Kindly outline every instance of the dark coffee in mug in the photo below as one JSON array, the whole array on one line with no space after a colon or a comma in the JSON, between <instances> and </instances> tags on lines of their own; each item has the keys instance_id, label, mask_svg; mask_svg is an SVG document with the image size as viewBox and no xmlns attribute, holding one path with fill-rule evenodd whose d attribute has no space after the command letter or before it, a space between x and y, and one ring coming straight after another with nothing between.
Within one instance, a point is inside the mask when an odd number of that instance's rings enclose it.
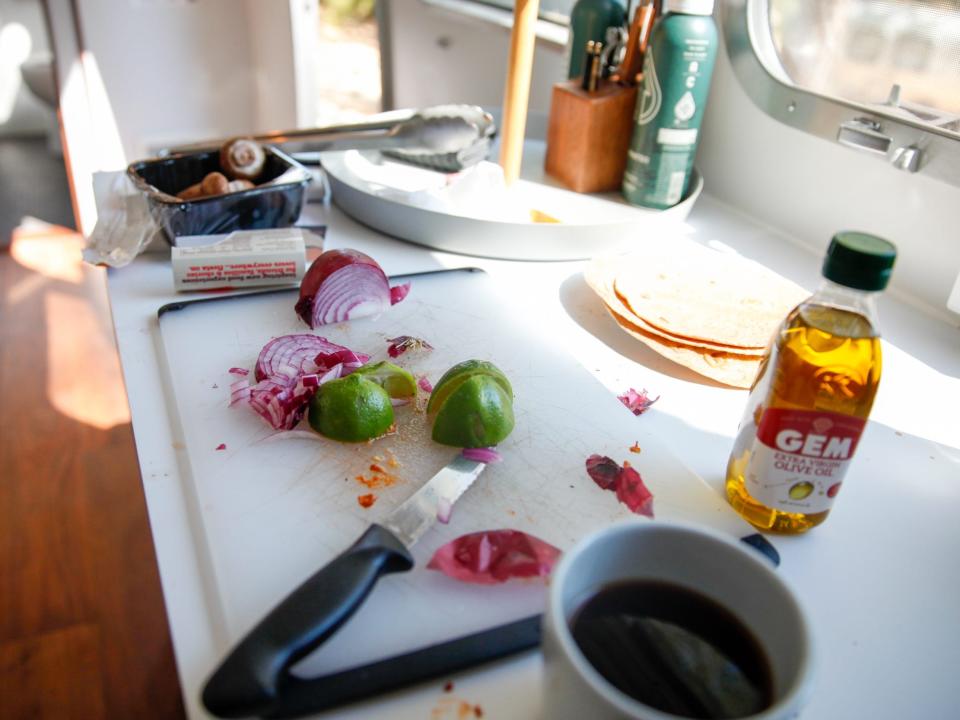
<instances>
[{"instance_id":1,"label":"dark coffee in mug","mask_svg":"<svg viewBox=\"0 0 960 720\"><path fill-rule=\"evenodd\" d=\"M747 628L728 610L702 594L669 582L638 580L607 585L585 602L574 615L571 624L573 638L594 668L616 688L640 702L664 712L687 718L741 718L763 711L773 703L773 685L770 663L762 647Z\"/></svg>"}]
</instances>

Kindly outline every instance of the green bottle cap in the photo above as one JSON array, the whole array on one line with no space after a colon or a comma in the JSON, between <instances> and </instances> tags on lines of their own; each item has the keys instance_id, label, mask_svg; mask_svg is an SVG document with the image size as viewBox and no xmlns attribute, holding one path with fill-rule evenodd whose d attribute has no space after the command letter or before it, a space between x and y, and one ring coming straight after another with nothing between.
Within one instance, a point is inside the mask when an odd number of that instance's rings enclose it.
<instances>
[{"instance_id":1,"label":"green bottle cap","mask_svg":"<svg viewBox=\"0 0 960 720\"><path fill-rule=\"evenodd\" d=\"M827 279L844 286L865 291L879 291L884 289L888 283L896 257L896 248L891 242L870 234L852 231L843 231L834 235L829 246L822 268L822 274Z\"/></svg>"}]
</instances>

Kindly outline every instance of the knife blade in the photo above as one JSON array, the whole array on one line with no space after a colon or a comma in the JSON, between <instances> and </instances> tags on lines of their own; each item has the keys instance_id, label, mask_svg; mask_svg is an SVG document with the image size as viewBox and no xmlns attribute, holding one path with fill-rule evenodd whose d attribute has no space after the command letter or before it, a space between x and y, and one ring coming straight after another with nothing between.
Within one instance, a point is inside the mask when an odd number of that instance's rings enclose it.
<instances>
[{"instance_id":1,"label":"knife blade","mask_svg":"<svg viewBox=\"0 0 960 720\"><path fill-rule=\"evenodd\" d=\"M208 710L219 717L243 717L268 714L278 705L283 687L295 684L302 693L305 681L290 674L290 667L314 650L336 632L359 608L382 575L411 570L415 563L408 550L433 524L441 512L450 509L487 466L483 463L458 455L379 524L372 524L356 542L305 581L282 601L238 643L205 684L201 699Z\"/></svg>"},{"instance_id":2,"label":"knife blade","mask_svg":"<svg viewBox=\"0 0 960 720\"><path fill-rule=\"evenodd\" d=\"M449 509L472 484L486 466L485 463L468 459L459 455L431 478L428 482L384 519L381 524L395 535L408 549L433 525L441 511Z\"/></svg>"}]
</instances>

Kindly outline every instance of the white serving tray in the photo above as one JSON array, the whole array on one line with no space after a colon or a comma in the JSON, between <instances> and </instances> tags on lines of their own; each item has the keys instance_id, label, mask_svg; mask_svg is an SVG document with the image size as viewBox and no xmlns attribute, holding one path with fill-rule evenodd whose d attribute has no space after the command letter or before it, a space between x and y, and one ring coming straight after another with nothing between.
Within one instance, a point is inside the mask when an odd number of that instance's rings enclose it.
<instances>
[{"instance_id":1,"label":"white serving tray","mask_svg":"<svg viewBox=\"0 0 960 720\"><path fill-rule=\"evenodd\" d=\"M384 160L375 152L350 151L320 154L330 182L333 202L355 219L388 235L445 251L476 256L518 260L575 260L632 249L647 234L663 231L684 221L703 189L703 178L694 170L689 191L681 202L667 210L655 210L629 205L618 192L587 194L567 190L544 172L545 140L528 138L525 143L521 178L509 191L519 205L540 211L559 219L560 223L536 223L525 218L505 219L499 207L490 207L488 216L476 211L437 209L424 203L422 195L399 192L395 188L376 181L377 173L372 171L380 163L388 162L388 168L402 164ZM446 177L439 173L428 173L439 178Z\"/></svg>"}]
</instances>

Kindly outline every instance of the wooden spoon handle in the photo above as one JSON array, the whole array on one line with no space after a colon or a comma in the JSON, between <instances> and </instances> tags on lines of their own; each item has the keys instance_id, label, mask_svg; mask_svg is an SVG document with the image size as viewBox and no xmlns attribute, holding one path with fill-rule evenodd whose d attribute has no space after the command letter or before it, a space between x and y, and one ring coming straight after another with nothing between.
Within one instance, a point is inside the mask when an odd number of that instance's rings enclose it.
<instances>
[{"instance_id":1,"label":"wooden spoon handle","mask_svg":"<svg viewBox=\"0 0 960 720\"><path fill-rule=\"evenodd\" d=\"M500 163L503 168L506 184L510 185L518 178L520 171L535 45L535 32L540 0L515 0L514 21L511 39L501 126L501 142Z\"/></svg>"}]
</instances>

